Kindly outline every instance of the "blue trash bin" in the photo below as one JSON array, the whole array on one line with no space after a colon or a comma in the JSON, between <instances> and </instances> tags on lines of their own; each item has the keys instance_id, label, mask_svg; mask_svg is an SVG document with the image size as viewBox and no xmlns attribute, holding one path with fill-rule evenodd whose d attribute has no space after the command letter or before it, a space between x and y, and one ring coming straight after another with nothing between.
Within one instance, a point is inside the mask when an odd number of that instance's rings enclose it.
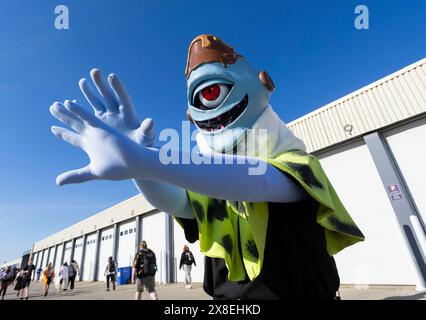
<instances>
[{"instance_id":1,"label":"blue trash bin","mask_svg":"<svg viewBox=\"0 0 426 320\"><path fill-rule=\"evenodd\" d=\"M118 268L117 271L117 276L116 283L117 285L121 285L121 268Z\"/></svg>"},{"instance_id":2,"label":"blue trash bin","mask_svg":"<svg viewBox=\"0 0 426 320\"><path fill-rule=\"evenodd\" d=\"M131 283L132 268L130 267L124 267L122 268L118 268L117 273L117 284L120 285L125 285Z\"/></svg>"}]
</instances>

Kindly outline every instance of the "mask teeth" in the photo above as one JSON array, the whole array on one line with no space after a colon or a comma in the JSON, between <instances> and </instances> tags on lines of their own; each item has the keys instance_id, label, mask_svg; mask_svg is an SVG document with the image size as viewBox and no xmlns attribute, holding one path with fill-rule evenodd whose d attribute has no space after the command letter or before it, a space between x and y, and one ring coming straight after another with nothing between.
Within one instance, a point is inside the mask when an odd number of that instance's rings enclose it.
<instances>
[{"instance_id":1,"label":"mask teeth","mask_svg":"<svg viewBox=\"0 0 426 320\"><path fill-rule=\"evenodd\" d=\"M247 107L248 101L248 96L246 95L242 101L232 109L230 111L215 118L204 121L197 122L199 127L204 130L208 132L213 132L217 130L221 130L225 128L231 124L242 112ZM224 117L225 115L225 120L221 121Z\"/></svg>"}]
</instances>

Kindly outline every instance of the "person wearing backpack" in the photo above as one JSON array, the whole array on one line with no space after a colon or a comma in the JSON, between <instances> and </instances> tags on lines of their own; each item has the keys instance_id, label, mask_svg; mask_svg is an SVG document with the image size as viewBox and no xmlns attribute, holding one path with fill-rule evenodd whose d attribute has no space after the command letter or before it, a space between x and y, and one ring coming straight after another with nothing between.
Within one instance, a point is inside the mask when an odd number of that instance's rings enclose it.
<instances>
[{"instance_id":1,"label":"person wearing backpack","mask_svg":"<svg viewBox=\"0 0 426 320\"><path fill-rule=\"evenodd\" d=\"M141 300L144 287L148 292L152 300L158 300L158 296L155 287L155 276L157 269L156 258L155 254L152 250L147 247L146 241L142 241L140 245L140 249L136 255L134 260L133 267L133 274L136 279L136 284L137 290L135 296L135 300Z\"/></svg>"},{"instance_id":2,"label":"person wearing backpack","mask_svg":"<svg viewBox=\"0 0 426 320\"><path fill-rule=\"evenodd\" d=\"M69 271L69 283L71 292L74 288L75 286L75 281L78 274L80 274L80 271L78 263L74 260L73 259L68 267Z\"/></svg>"},{"instance_id":3,"label":"person wearing backpack","mask_svg":"<svg viewBox=\"0 0 426 320\"><path fill-rule=\"evenodd\" d=\"M104 274L106 277L107 288L106 291L110 291L110 281L111 281L113 286L113 290L115 290L116 286L116 281L117 269L117 265L113 257L109 257L108 260L107 266L105 270Z\"/></svg>"}]
</instances>

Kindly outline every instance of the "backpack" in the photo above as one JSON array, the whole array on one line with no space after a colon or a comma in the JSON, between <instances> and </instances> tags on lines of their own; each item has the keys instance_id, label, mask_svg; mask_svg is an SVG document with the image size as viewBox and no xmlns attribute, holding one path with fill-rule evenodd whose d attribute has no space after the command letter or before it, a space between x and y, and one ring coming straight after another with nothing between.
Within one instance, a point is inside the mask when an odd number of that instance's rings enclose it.
<instances>
[{"instance_id":1,"label":"backpack","mask_svg":"<svg viewBox=\"0 0 426 320\"><path fill-rule=\"evenodd\" d=\"M72 263L69 265L68 272L69 270L69 277L73 277L76 273L76 269L75 271L74 267Z\"/></svg>"},{"instance_id":2,"label":"backpack","mask_svg":"<svg viewBox=\"0 0 426 320\"><path fill-rule=\"evenodd\" d=\"M136 265L137 275L140 279L141 278L148 276L155 276L155 275L157 271L157 267L155 254L152 250L148 250L147 252L142 251L138 252L136 259Z\"/></svg>"},{"instance_id":3,"label":"backpack","mask_svg":"<svg viewBox=\"0 0 426 320\"><path fill-rule=\"evenodd\" d=\"M115 261L112 261L112 262L108 264L108 272L113 273L117 270L116 269Z\"/></svg>"}]
</instances>

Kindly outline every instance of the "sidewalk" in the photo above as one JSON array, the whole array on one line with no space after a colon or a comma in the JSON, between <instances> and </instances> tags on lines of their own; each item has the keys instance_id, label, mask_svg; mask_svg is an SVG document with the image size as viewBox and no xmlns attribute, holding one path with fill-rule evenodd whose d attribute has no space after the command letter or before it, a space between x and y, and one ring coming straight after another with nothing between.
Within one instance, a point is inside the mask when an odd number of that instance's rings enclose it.
<instances>
[{"instance_id":1,"label":"sidewalk","mask_svg":"<svg viewBox=\"0 0 426 320\"><path fill-rule=\"evenodd\" d=\"M117 286L115 291L112 290L112 285L110 285L110 291L106 293L106 286L105 282L77 282L73 292L68 291L58 293L55 287L51 286L48 297L44 297L42 292L44 288L42 284L33 282L30 287L29 299L32 300L133 300L136 289L136 285L131 285ZM177 299L182 300L210 300L211 298L203 291L201 282L193 284L193 289L185 289L185 284L181 284L157 285L156 288L159 298L163 300L173 300ZM12 290L14 286L10 286L4 300L18 300L21 298L16 296L16 292ZM150 300L148 293L144 292L142 295L143 300Z\"/></svg>"},{"instance_id":2,"label":"sidewalk","mask_svg":"<svg viewBox=\"0 0 426 320\"><path fill-rule=\"evenodd\" d=\"M75 291L58 293L56 289L52 286L48 296L44 297L42 293L42 283L31 283L29 298L31 300L134 300L135 285L117 286L116 291L106 292L105 282L77 282ZM372 286L368 289L357 289L353 287L344 286L340 289L342 300L426 300L426 293L421 293L417 292L411 287ZM193 284L193 289L185 289L185 285L180 283L165 285L157 285L157 292L161 300L211 300L211 297L204 293L201 282ZM10 286L6 295L5 300L20 300L16 296L16 292L12 290L14 286ZM143 293L143 300L149 300L148 293Z\"/></svg>"}]
</instances>

